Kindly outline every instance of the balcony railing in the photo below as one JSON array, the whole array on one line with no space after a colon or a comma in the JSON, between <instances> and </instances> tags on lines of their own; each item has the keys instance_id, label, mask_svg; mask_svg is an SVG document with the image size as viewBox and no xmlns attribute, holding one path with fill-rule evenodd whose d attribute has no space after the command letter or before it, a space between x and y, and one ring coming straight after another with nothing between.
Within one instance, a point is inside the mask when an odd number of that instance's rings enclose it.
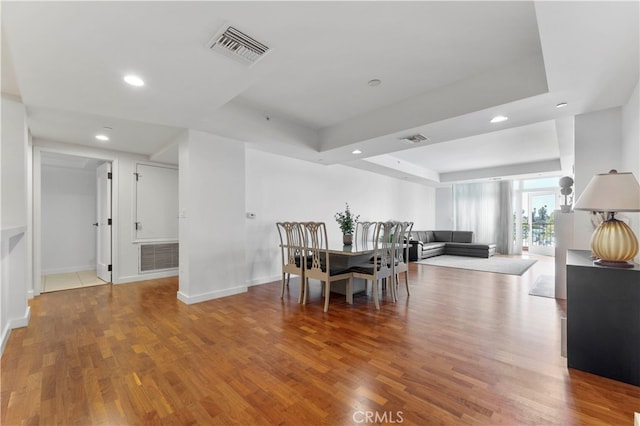
<instances>
[{"instance_id":1,"label":"balcony railing","mask_svg":"<svg viewBox=\"0 0 640 426\"><path fill-rule=\"evenodd\" d=\"M535 246L553 246L555 237L554 232L554 222L534 222L529 229L529 223L522 223L522 234L523 236L522 241L523 247L529 247L529 242ZM531 238L529 238L529 233L531 233Z\"/></svg>"}]
</instances>

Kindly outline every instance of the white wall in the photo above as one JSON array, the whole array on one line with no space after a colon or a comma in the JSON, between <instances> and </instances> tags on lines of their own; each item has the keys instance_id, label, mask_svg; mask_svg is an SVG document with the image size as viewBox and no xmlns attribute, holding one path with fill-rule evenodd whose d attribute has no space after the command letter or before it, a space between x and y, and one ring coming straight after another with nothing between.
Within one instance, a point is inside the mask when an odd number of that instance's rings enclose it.
<instances>
[{"instance_id":1,"label":"white wall","mask_svg":"<svg viewBox=\"0 0 640 426\"><path fill-rule=\"evenodd\" d=\"M48 274L96 269L96 228L92 225L97 219L96 169L72 168L43 165L41 172L42 181L41 185L42 231L42 274Z\"/></svg>"},{"instance_id":2,"label":"white wall","mask_svg":"<svg viewBox=\"0 0 640 426\"><path fill-rule=\"evenodd\" d=\"M252 245L244 240L245 215L245 151L243 143L198 131L188 130L179 141L179 197L180 269L178 298L185 303L196 303L246 291L245 277L246 273L245 252L252 250Z\"/></svg>"},{"instance_id":3,"label":"white wall","mask_svg":"<svg viewBox=\"0 0 640 426\"><path fill-rule=\"evenodd\" d=\"M278 234L275 223L279 221L326 221L329 240L340 242L342 235L334 218L335 213L344 209L346 201L350 205L352 212L360 215L360 220L405 220L414 222L414 229L431 229L435 222L435 189L339 165L327 166L288 158L248 148L246 152L246 212L256 213L254 219L246 219L247 284L252 285L279 280L281 265Z\"/></svg>"},{"instance_id":4,"label":"white wall","mask_svg":"<svg viewBox=\"0 0 640 426\"><path fill-rule=\"evenodd\" d=\"M2 139L1 150L2 161L1 174L1 189L2 193L1 220L2 229L15 226L26 225L27 194L26 179L27 144L28 134L26 123L26 114L25 107L18 101L2 95L2 128L1 135Z\"/></svg>"},{"instance_id":5,"label":"white wall","mask_svg":"<svg viewBox=\"0 0 640 426\"><path fill-rule=\"evenodd\" d=\"M606 173L613 168L623 172L622 145L622 111L620 107L603 110L575 116L575 201L580 196L591 179L595 174ZM574 247L578 249L590 250L590 239L594 229L591 221L589 212L581 211L574 211Z\"/></svg>"},{"instance_id":6,"label":"white wall","mask_svg":"<svg viewBox=\"0 0 640 426\"><path fill-rule=\"evenodd\" d=\"M639 182L640 180L640 81L635 87L627 104L622 107L622 171L631 171ZM640 213L624 213L630 220L630 224L636 236L640 239ZM635 260L640 264L640 252Z\"/></svg>"},{"instance_id":7,"label":"white wall","mask_svg":"<svg viewBox=\"0 0 640 426\"><path fill-rule=\"evenodd\" d=\"M436 198L435 202L436 208L436 219L435 224L436 225L425 229L454 230L453 209L453 190L451 186L447 187L436 189Z\"/></svg>"},{"instance_id":8,"label":"white wall","mask_svg":"<svg viewBox=\"0 0 640 426\"><path fill-rule=\"evenodd\" d=\"M28 252L28 240L30 236L30 225L27 220L27 172L28 146L29 140L26 122L26 112L24 106L17 100L2 95L1 104L0 188L1 255L0 270L0 329L1 335L0 352L3 350L13 328L26 326L29 320L30 310L27 303L30 256Z\"/></svg>"}]
</instances>

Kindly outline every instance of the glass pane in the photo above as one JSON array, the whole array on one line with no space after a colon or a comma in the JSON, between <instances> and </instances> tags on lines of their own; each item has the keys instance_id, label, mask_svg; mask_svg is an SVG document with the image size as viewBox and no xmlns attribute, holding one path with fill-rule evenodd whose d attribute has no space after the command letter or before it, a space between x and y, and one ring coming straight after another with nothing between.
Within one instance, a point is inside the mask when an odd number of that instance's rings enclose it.
<instances>
[{"instance_id":1,"label":"glass pane","mask_svg":"<svg viewBox=\"0 0 640 426\"><path fill-rule=\"evenodd\" d=\"M554 246L554 227L555 193L544 193L540 194L531 195L530 199L531 201L529 209L531 227L530 246Z\"/></svg>"},{"instance_id":2,"label":"glass pane","mask_svg":"<svg viewBox=\"0 0 640 426\"><path fill-rule=\"evenodd\" d=\"M559 177L552 177L550 178L531 179L523 181L523 190L543 189L554 188L558 187Z\"/></svg>"}]
</instances>

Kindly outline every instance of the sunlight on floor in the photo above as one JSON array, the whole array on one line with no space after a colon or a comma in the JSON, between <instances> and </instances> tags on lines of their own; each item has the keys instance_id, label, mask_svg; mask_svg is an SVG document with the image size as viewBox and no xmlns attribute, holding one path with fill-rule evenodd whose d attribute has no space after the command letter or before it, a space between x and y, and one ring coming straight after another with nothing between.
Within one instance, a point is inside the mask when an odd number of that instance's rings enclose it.
<instances>
[{"instance_id":1,"label":"sunlight on floor","mask_svg":"<svg viewBox=\"0 0 640 426\"><path fill-rule=\"evenodd\" d=\"M42 276L42 293L48 292L72 289L108 284L96 276L95 270L89 270L76 272L45 275Z\"/></svg>"}]
</instances>

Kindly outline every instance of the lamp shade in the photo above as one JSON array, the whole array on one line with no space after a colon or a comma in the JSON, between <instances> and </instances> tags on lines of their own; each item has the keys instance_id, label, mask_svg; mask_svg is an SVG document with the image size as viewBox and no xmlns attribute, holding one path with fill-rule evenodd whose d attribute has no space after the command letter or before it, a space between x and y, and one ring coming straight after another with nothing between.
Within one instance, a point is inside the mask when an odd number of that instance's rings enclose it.
<instances>
[{"instance_id":1,"label":"lamp shade","mask_svg":"<svg viewBox=\"0 0 640 426\"><path fill-rule=\"evenodd\" d=\"M615 170L611 170L608 174L598 174L593 177L574 205L574 210L582 210L600 212L631 212L640 211L640 185L632 173L628 172L619 173Z\"/></svg>"}]
</instances>

